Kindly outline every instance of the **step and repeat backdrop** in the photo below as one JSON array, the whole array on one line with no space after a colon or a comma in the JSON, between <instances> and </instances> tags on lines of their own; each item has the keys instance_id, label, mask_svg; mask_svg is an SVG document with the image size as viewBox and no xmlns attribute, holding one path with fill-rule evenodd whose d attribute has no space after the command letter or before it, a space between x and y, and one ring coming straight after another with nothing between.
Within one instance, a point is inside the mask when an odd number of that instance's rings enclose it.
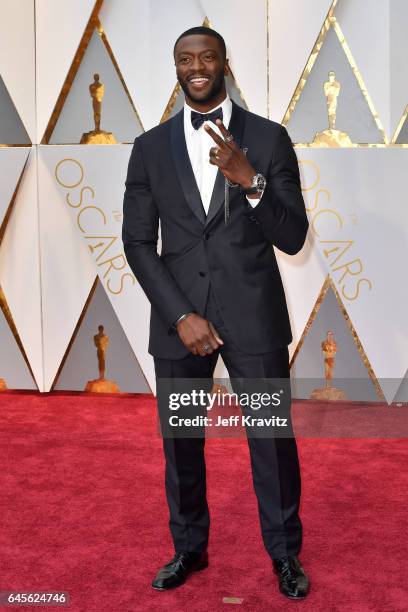
<instances>
[{"instance_id":1,"label":"step and repeat backdrop","mask_svg":"<svg viewBox=\"0 0 408 612\"><path fill-rule=\"evenodd\" d=\"M122 204L128 159L136 136L177 113L184 101L176 81L172 50L176 36L189 27L205 24L219 31L226 40L231 69L226 82L231 97L243 107L285 125L296 148L311 228L303 251L295 257L277 252L290 310L294 339L290 347L295 396L308 397L330 367L336 379L348 382L348 399L396 402L407 401L408 344L407 340L408 138L408 1L399 0L171 0L0 0L0 380L4 389L83 390L89 381L105 376L124 392L155 392L153 361L148 351L149 304L126 261L121 242ZM221 378L227 374L220 358L215 375ZM328 332L332 353L322 353Z\"/></svg>"}]
</instances>

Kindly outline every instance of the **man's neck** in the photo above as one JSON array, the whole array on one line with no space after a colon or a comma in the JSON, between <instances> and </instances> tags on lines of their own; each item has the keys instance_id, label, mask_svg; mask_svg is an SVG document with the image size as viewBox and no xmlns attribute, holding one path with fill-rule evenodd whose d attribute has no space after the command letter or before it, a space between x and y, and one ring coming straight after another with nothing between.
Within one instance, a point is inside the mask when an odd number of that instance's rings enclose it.
<instances>
[{"instance_id":1,"label":"man's neck","mask_svg":"<svg viewBox=\"0 0 408 612\"><path fill-rule=\"evenodd\" d=\"M200 113L207 113L211 111L219 106L225 101L227 97L227 93L224 91L223 93L216 97L204 103L199 103L190 99L186 97L186 104L192 109Z\"/></svg>"}]
</instances>

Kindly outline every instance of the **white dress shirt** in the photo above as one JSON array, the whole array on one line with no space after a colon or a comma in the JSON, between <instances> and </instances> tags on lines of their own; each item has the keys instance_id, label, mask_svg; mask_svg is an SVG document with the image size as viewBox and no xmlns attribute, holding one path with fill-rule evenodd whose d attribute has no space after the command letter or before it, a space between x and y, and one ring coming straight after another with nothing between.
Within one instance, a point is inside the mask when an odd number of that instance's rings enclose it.
<instances>
[{"instance_id":1,"label":"white dress shirt","mask_svg":"<svg viewBox=\"0 0 408 612\"><path fill-rule=\"evenodd\" d=\"M205 123L208 123L213 130L222 137L222 135L217 125L211 122L204 122L197 131L191 123L191 111L195 111L186 102L184 105L184 129L187 148L190 160L205 212L207 215L218 169L218 166L214 165L209 162L209 154L210 148L217 145L204 128ZM228 128L232 112L232 105L230 97L227 95L223 102L207 112L209 113L221 107L223 112L223 124ZM256 206L261 198L247 198L252 207Z\"/></svg>"}]
</instances>

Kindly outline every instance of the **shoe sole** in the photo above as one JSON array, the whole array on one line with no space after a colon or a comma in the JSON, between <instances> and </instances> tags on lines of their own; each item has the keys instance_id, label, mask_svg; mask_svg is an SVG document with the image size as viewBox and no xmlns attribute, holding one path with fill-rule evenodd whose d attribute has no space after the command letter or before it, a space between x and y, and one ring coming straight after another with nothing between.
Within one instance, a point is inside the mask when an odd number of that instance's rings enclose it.
<instances>
[{"instance_id":1,"label":"shoe sole","mask_svg":"<svg viewBox=\"0 0 408 612\"><path fill-rule=\"evenodd\" d=\"M297 596L292 596L288 595L281 591L280 591L283 596L284 594L285 598L293 600L301 600L306 599L307 595L308 594L300 596L296 597Z\"/></svg>"},{"instance_id":2,"label":"shoe sole","mask_svg":"<svg viewBox=\"0 0 408 612\"><path fill-rule=\"evenodd\" d=\"M195 572L201 571L207 568L209 564L207 561L206 563L198 565L198 566L191 569L186 577L182 582L166 587L162 587L152 586L153 589L159 591L167 591L178 587L183 585L191 574Z\"/></svg>"}]
</instances>

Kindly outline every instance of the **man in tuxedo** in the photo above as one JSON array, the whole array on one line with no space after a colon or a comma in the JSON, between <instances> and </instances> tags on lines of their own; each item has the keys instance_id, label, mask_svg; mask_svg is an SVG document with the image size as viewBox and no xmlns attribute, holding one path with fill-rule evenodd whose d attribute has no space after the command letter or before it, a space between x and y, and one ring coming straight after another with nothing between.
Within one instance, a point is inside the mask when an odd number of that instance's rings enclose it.
<instances>
[{"instance_id":1,"label":"man in tuxedo","mask_svg":"<svg viewBox=\"0 0 408 612\"><path fill-rule=\"evenodd\" d=\"M231 379L289 380L288 345L292 339L284 292L273 247L295 255L304 245L308 224L300 183L297 159L286 129L278 124L249 112L232 102L226 92L225 77L229 71L224 39L212 29L199 27L184 32L175 42L174 55L177 77L185 96L185 107L174 117L136 138L129 161L124 199L123 240L127 261L151 303L149 352L153 355L158 386L158 407L163 432L168 430L168 396L160 390L160 381L197 379L211 382L219 353L223 358ZM302 528L299 516L300 477L296 442L292 432L289 413L287 436L248 436L254 486L257 497L263 541L277 575L281 592L293 599L305 598L310 583L297 557L301 547ZM162 435L166 463L165 486L170 515L170 527L175 549L175 557L160 569L152 584L155 589L163 590L180 586L192 572L208 566L207 548L209 528L204 451L205 435ZM225 215L225 179L234 187L229 187L228 210ZM162 251L157 253L159 221L161 229Z\"/></svg>"}]
</instances>

